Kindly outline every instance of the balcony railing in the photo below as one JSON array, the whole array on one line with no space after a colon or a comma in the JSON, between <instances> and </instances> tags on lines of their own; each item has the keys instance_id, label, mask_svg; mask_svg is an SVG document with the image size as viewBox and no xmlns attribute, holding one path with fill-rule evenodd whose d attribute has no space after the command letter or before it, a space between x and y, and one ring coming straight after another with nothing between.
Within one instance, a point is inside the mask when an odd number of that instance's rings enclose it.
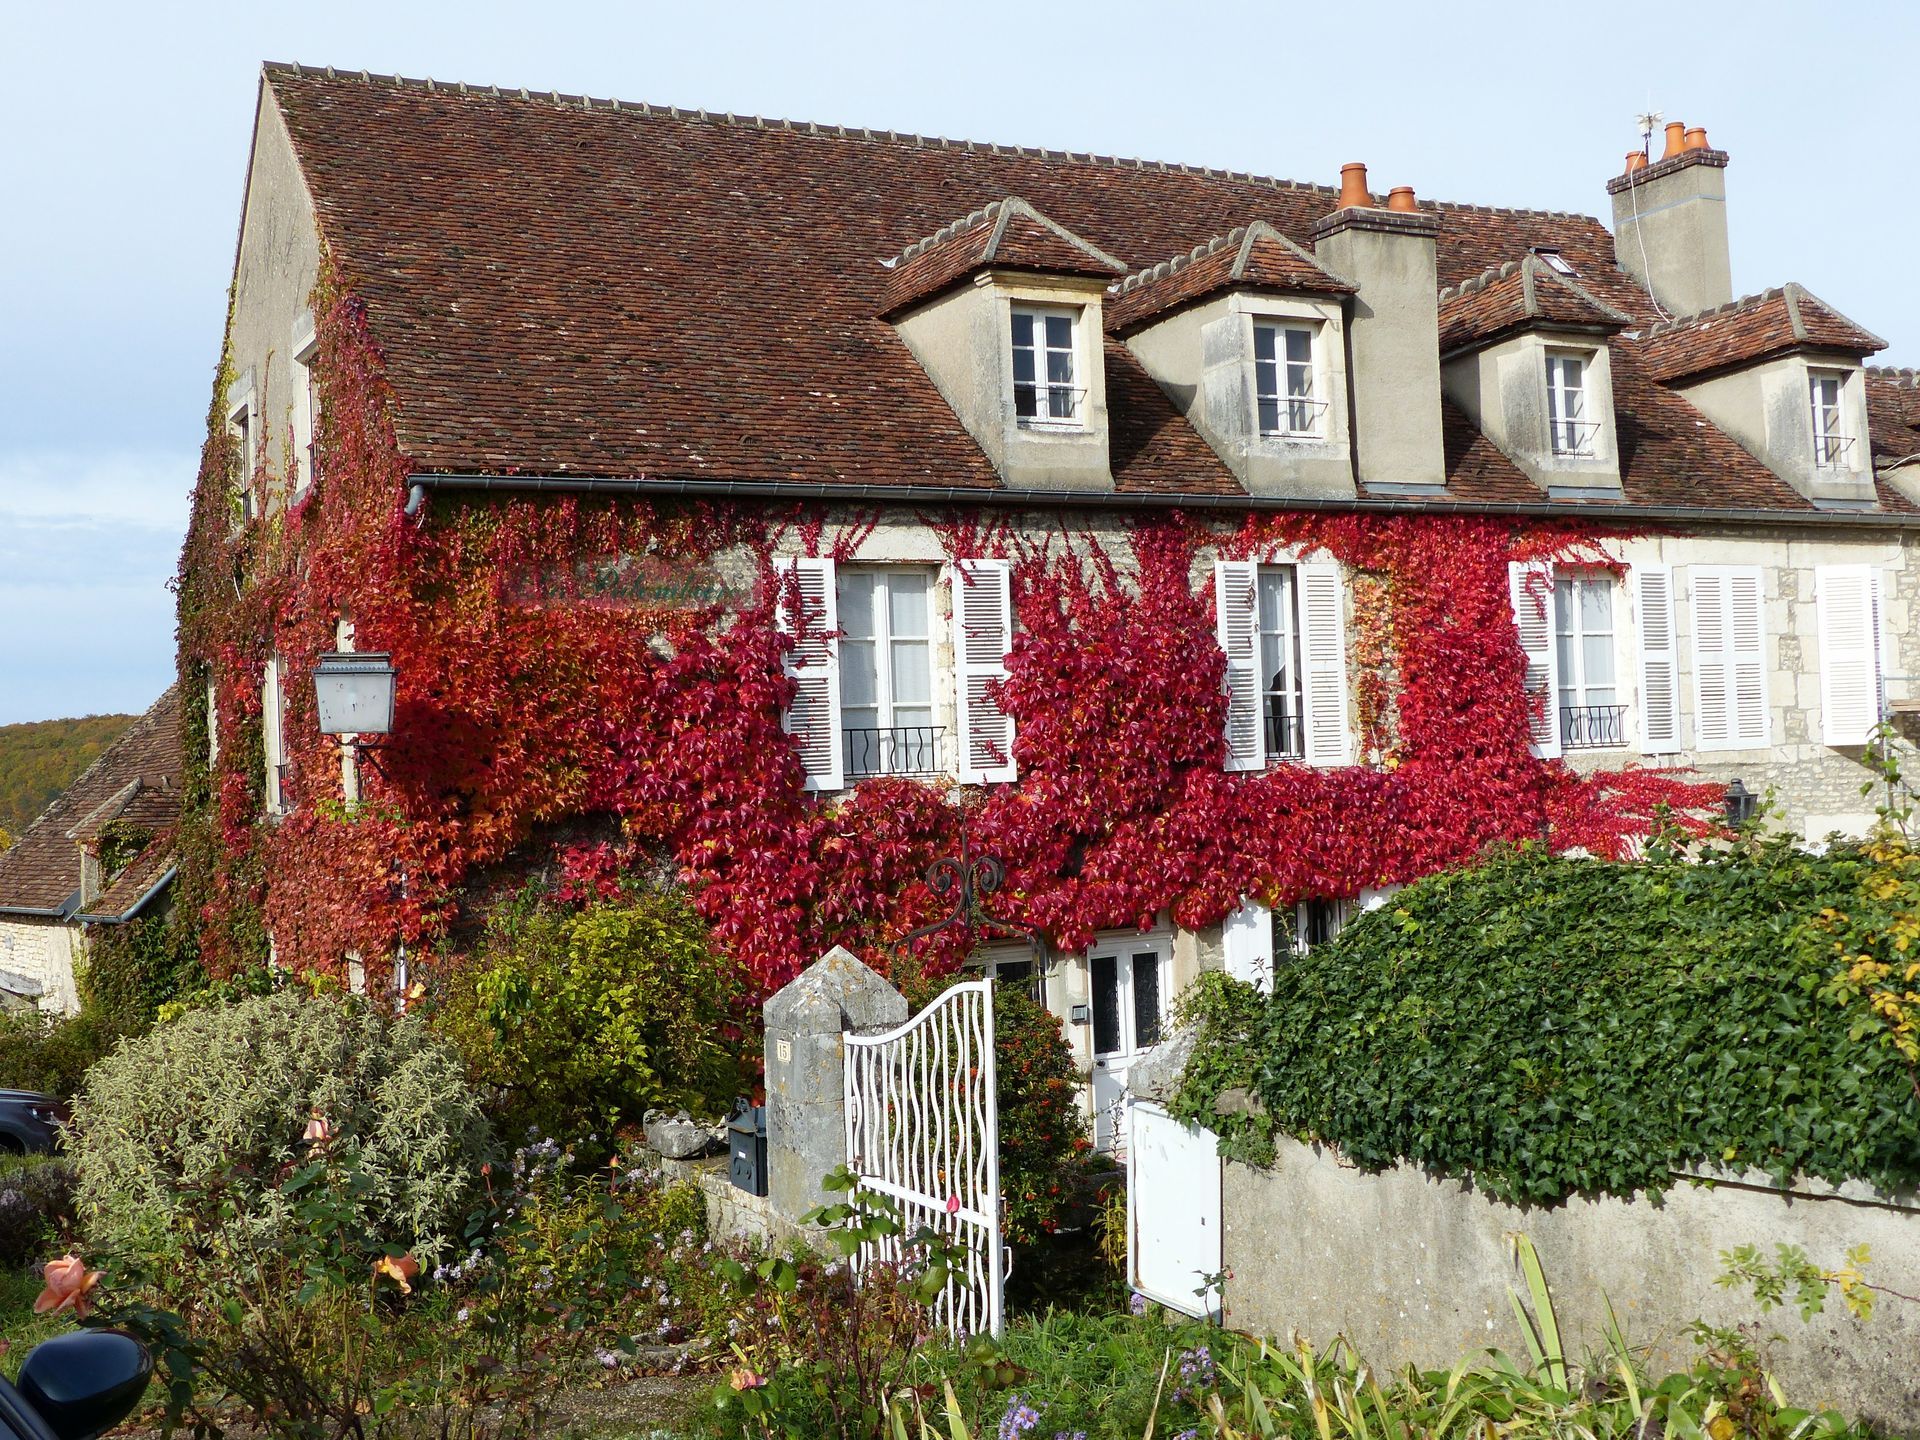
<instances>
[{"instance_id":1,"label":"balcony railing","mask_svg":"<svg viewBox=\"0 0 1920 1440\"><path fill-rule=\"evenodd\" d=\"M1561 706L1560 713L1562 746L1566 749L1616 748L1625 745L1625 705L1585 705L1581 706Z\"/></svg>"},{"instance_id":2,"label":"balcony railing","mask_svg":"<svg viewBox=\"0 0 1920 1440\"><path fill-rule=\"evenodd\" d=\"M845 773L850 778L867 778L879 776L923 776L944 772L944 726L904 726L886 728L848 728L844 729L845 751Z\"/></svg>"},{"instance_id":3,"label":"balcony railing","mask_svg":"<svg viewBox=\"0 0 1920 1440\"><path fill-rule=\"evenodd\" d=\"M1327 401L1297 395L1282 396L1269 394L1257 397L1262 438L1319 438L1324 428L1322 419L1328 408Z\"/></svg>"},{"instance_id":4,"label":"balcony railing","mask_svg":"<svg viewBox=\"0 0 1920 1440\"><path fill-rule=\"evenodd\" d=\"M1854 443L1854 437L1830 432L1815 435L1815 460L1818 468L1841 468Z\"/></svg>"},{"instance_id":5,"label":"balcony railing","mask_svg":"<svg viewBox=\"0 0 1920 1440\"><path fill-rule=\"evenodd\" d=\"M1087 392L1083 386L1077 388L1065 383L1017 382L1014 387L1017 422L1022 427L1054 427L1077 428L1082 424L1083 401Z\"/></svg>"},{"instance_id":6,"label":"balcony railing","mask_svg":"<svg viewBox=\"0 0 1920 1440\"><path fill-rule=\"evenodd\" d=\"M1550 423L1553 453L1557 456L1568 458L1593 458L1596 453L1596 440L1601 428L1601 422L1575 419L1556 419Z\"/></svg>"},{"instance_id":7,"label":"balcony railing","mask_svg":"<svg viewBox=\"0 0 1920 1440\"><path fill-rule=\"evenodd\" d=\"M1303 719L1295 697L1269 694L1264 699L1264 732L1265 754L1268 760L1293 760L1305 756Z\"/></svg>"}]
</instances>

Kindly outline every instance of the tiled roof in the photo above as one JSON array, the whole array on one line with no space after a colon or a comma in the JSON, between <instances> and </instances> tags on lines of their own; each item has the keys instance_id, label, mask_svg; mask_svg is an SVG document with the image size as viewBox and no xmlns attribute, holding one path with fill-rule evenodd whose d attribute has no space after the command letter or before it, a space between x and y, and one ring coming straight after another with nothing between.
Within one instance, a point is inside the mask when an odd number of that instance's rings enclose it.
<instances>
[{"instance_id":1,"label":"tiled roof","mask_svg":"<svg viewBox=\"0 0 1920 1440\"><path fill-rule=\"evenodd\" d=\"M91 837L107 821L101 819L91 831L86 828L103 810L118 806L157 835L135 866L159 849L170 850L169 837L179 818L181 708L176 688L170 688L151 709L132 723L59 798L21 834L13 847L0 854L0 911L63 912L77 902L81 871L81 850L70 833L78 829Z\"/></svg>"},{"instance_id":2,"label":"tiled roof","mask_svg":"<svg viewBox=\"0 0 1920 1440\"><path fill-rule=\"evenodd\" d=\"M121 923L131 918L157 886L169 878L175 867L174 831L170 829L154 837L152 843L122 871L104 893L82 908L75 918L81 922Z\"/></svg>"},{"instance_id":3,"label":"tiled roof","mask_svg":"<svg viewBox=\"0 0 1920 1440\"><path fill-rule=\"evenodd\" d=\"M1107 326L1122 331L1178 307L1225 290L1246 289L1335 295L1353 292L1355 286L1319 265L1313 255L1261 220L1205 241L1184 253L1126 277L1114 287L1104 309Z\"/></svg>"},{"instance_id":4,"label":"tiled roof","mask_svg":"<svg viewBox=\"0 0 1920 1440\"><path fill-rule=\"evenodd\" d=\"M1531 253L1516 261L1507 261L1457 285L1442 288L1439 297L1440 347L1444 354L1530 325L1616 331L1631 325L1631 317L1600 300L1573 279L1558 272L1538 256Z\"/></svg>"},{"instance_id":5,"label":"tiled roof","mask_svg":"<svg viewBox=\"0 0 1920 1440\"><path fill-rule=\"evenodd\" d=\"M904 249L961 216L1013 196L1136 272L1259 221L1301 246L1336 203L1332 188L1193 167L639 106L619 102L269 66L266 79L286 119L326 243L364 300L386 360L400 445L423 471L992 488L1001 480L883 315ZM1625 496L1634 503L1809 508L1799 495L1678 396L1654 384L1630 330L1611 341ZM1439 284L1453 287L1534 248L1558 249L1592 298L1649 328L1659 319L1646 292L1616 265L1612 237L1598 219L1573 214L1424 202L1419 213L1435 226ZM1109 383L1115 480L1125 491L1232 493L1223 468L1156 387L1117 364ZM1449 449L1449 464L1468 465L1471 446Z\"/></svg>"},{"instance_id":6,"label":"tiled roof","mask_svg":"<svg viewBox=\"0 0 1920 1440\"><path fill-rule=\"evenodd\" d=\"M1869 425L1875 463L1890 464L1920 458L1920 370L1867 366L1865 373Z\"/></svg>"},{"instance_id":7,"label":"tiled roof","mask_svg":"<svg viewBox=\"0 0 1920 1440\"><path fill-rule=\"evenodd\" d=\"M1108 279L1126 269L1122 263L1042 215L1016 196L990 203L907 248L890 263L881 314L892 314L937 294L984 269L995 268Z\"/></svg>"},{"instance_id":8,"label":"tiled roof","mask_svg":"<svg viewBox=\"0 0 1920 1440\"><path fill-rule=\"evenodd\" d=\"M1801 349L1825 349L1860 358L1885 348L1887 343L1859 326L1797 284L1788 284L1705 311L1657 323L1647 330L1644 343L1650 369L1657 379L1668 382Z\"/></svg>"}]
</instances>

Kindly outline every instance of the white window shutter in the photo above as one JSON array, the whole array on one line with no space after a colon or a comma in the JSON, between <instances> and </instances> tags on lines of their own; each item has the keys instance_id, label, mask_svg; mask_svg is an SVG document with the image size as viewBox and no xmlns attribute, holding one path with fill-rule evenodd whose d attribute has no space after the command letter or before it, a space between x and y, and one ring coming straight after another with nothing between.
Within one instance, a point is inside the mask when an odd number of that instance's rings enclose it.
<instances>
[{"instance_id":1,"label":"white window shutter","mask_svg":"<svg viewBox=\"0 0 1920 1440\"><path fill-rule=\"evenodd\" d=\"M1012 643L1010 564L1003 559L958 560L954 567L952 602L958 721L959 779L965 783L1011 782L1018 777L1013 755L1014 722L991 692L993 682L1006 679L1006 658Z\"/></svg>"},{"instance_id":2,"label":"white window shutter","mask_svg":"<svg viewBox=\"0 0 1920 1440\"><path fill-rule=\"evenodd\" d=\"M264 668L262 690L262 744L265 766L264 787L267 809L277 813L284 809L283 778L283 734L284 718L280 656L276 653L270 656Z\"/></svg>"},{"instance_id":3,"label":"white window shutter","mask_svg":"<svg viewBox=\"0 0 1920 1440\"><path fill-rule=\"evenodd\" d=\"M1761 571L1756 567L1696 567L1689 573L1693 602L1697 748L1705 749L1757 747L1769 744L1771 729L1765 670Z\"/></svg>"},{"instance_id":4,"label":"white window shutter","mask_svg":"<svg viewBox=\"0 0 1920 1440\"><path fill-rule=\"evenodd\" d=\"M1880 685L1876 575L1868 565L1827 565L1816 569L1816 601L1820 658L1822 743L1831 746L1866 745L1880 719Z\"/></svg>"},{"instance_id":5,"label":"white window shutter","mask_svg":"<svg viewBox=\"0 0 1920 1440\"><path fill-rule=\"evenodd\" d=\"M1556 758L1561 752L1556 639L1553 611L1553 573L1550 561L1510 562L1510 597L1518 635L1526 660L1525 690L1529 706L1529 734L1531 753L1542 758Z\"/></svg>"},{"instance_id":6,"label":"white window shutter","mask_svg":"<svg viewBox=\"0 0 1920 1440\"><path fill-rule=\"evenodd\" d=\"M798 737L807 791L836 791L844 788L838 663L835 565L831 558L787 557L775 561L775 577L780 586L778 623L782 631L799 637L786 658L786 671L797 687L783 721L785 730ZM796 586L805 624L798 624L789 610L791 592Z\"/></svg>"},{"instance_id":7,"label":"white window shutter","mask_svg":"<svg viewBox=\"0 0 1920 1440\"><path fill-rule=\"evenodd\" d=\"M1255 985L1264 993L1270 992L1274 958L1272 915L1267 907L1250 900L1226 917L1223 923L1222 936L1225 972L1232 977Z\"/></svg>"},{"instance_id":8,"label":"white window shutter","mask_svg":"<svg viewBox=\"0 0 1920 1440\"><path fill-rule=\"evenodd\" d=\"M1303 562L1297 566L1304 673L1305 752L1308 763L1318 766L1341 766L1351 763L1351 751L1346 656L1345 597L1340 564L1330 558Z\"/></svg>"},{"instance_id":9,"label":"white window shutter","mask_svg":"<svg viewBox=\"0 0 1920 1440\"><path fill-rule=\"evenodd\" d=\"M1640 750L1648 755L1667 755L1680 751L1680 695L1671 567L1660 565L1635 566L1634 571L1639 638Z\"/></svg>"},{"instance_id":10,"label":"white window shutter","mask_svg":"<svg viewBox=\"0 0 1920 1440\"><path fill-rule=\"evenodd\" d=\"M1755 566L1732 572L1729 589L1729 617L1732 646L1731 660L1733 676L1737 742L1748 747L1769 745L1771 731L1763 634L1763 591L1761 571Z\"/></svg>"},{"instance_id":11,"label":"white window shutter","mask_svg":"<svg viewBox=\"0 0 1920 1440\"><path fill-rule=\"evenodd\" d=\"M1227 771L1254 771L1264 768L1265 758L1261 717L1261 684L1258 666L1257 565L1249 561L1215 561L1217 639L1227 659L1225 685L1228 701L1225 732Z\"/></svg>"}]
</instances>

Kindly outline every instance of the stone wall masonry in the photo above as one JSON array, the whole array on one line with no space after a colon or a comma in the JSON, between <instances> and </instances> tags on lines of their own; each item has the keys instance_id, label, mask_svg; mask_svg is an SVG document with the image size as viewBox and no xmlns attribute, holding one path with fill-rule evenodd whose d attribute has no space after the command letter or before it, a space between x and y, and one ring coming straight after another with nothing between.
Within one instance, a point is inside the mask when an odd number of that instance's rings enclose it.
<instances>
[{"instance_id":1,"label":"stone wall masonry","mask_svg":"<svg viewBox=\"0 0 1920 1440\"><path fill-rule=\"evenodd\" d=\"M1609 1301L1634 1347L1649 1347L1648 1364L1657 1375L1686 1366L1696 1353L1687 1330L1698 1319L1720 1327L1757 1323L1765 1357L1795 1404L1832 1407L1901 1434L1920 1421L1920 1305L1884 1298L1869 1323L1853 1319L1835 1298L1810 1324L1789 1307L1761 1316L1749 1292L1716 1287L1720 1252L1754 1243L1771 1259L1777 1242L1802 1246L1816 1263L1835 1266L1854 1245L1870 1246L1869 1281L1920 1295L1920 1206L1915 1197L1809 1183L1781 1192L1759 1175L1710 1186L1678 1182L1661 1199L1574 1198L1551 1208L1502 1205L1459 1181L1437 1179L1409 1165L1370 1175L1325 1148L1282 1138L1276 1165L1264 1170L1227 1162L1222 1180L1227 1325L1258 1333L1284 1334L1291 1326L1321 1344L1342 1333L1377 1367L1440 1367L1491 1347L1522 1357L1527 1351L1509 1300L1509 1287L1525 1288L1511 1252L1511 1234L1526 1232L1540 1253L1570 1359L1602 1351Z\"/></svg>"}]
</instances>

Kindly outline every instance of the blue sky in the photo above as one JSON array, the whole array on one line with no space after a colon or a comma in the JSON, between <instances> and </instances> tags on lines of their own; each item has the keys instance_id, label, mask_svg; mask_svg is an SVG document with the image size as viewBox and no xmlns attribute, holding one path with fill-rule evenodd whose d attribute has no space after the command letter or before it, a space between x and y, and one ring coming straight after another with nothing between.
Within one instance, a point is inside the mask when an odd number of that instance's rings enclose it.
<instances>
[{"instance_id":1,"label":"blue sky","mask_svg":"<svg viewBox=\"0 0 1920 1440\"><path fill-rule=\"evenodd\" d=\"M1883 362L1920 364L1920 287L1912 279L1911 238L1919 226L1912 105L1920 5L1688 4L1617 10L1520 4L1109 4L1047 7L1026 3L677 3L407 4L36 4L0 4L0 723L146 706L172 675L172 574L220 339L260 61L277 59L1196 163L1334 183L1342 161L1366 160L1378 189L1404 183L1433 198L1608 213L1603 185L1635 139L1631 116L1650 107L1698 125L1732 155L1730 207L1735 286L1744 292L1795 279L1894 343Z\"/></svg>"}]
</instances>

